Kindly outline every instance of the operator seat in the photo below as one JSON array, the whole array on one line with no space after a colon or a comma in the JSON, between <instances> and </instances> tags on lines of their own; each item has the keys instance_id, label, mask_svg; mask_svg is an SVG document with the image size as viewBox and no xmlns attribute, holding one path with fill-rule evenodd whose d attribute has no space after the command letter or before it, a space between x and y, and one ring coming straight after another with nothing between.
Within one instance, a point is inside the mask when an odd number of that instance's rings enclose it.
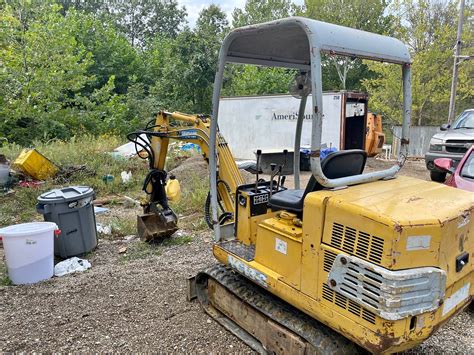
<instances>
[{"instance_id":1,"label":"operator seat","mask_svg":"<svg viewBox=\"0 0 474 355\"><path fill-rule=\"evenodd\" d=\"M361 174L364 169L367 157L367 153L363 150L344 150L331 153L321 162L322 171L326 177L333 179ZM268 204L272 211L283 210L298 214L302 214L304 201L307 194L314 191L322 190L324 187L311 175L309 182L304 190L289 189L273 194Z\"/></svg>"}]
</instances>

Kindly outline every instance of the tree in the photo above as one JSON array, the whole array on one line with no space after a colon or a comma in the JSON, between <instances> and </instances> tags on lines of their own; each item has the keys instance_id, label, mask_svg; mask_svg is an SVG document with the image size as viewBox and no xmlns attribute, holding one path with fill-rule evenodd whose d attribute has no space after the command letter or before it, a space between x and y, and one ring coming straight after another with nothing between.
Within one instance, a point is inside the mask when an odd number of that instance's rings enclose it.
<instances>
[{"instance_id":1,"label":"tree","mask_svg":"<svg viewBox=\"0 0 474 355\"><path fill-rule=\"evenodd\" d=\"M231 65L227 70L226 79L223 90L224 95L256 95L282 93L288 92L289 85L295 74L295 71L281 68L258 67L247 65ZM296 15L302 11L301 7L295 5L289 0L247 0L243 9L235 8L232 14L232 24L234 28L254 24L270 21Z\"/></svg>"},{"instance_id":2,"label":"tree","mask_svg":"<svg viewBox=\"0 0 474 355\"><path fill-rule=\"evenodd\" d=\"M133 46L144 47L148 39L161 35L173 38L176 37L185 21L186 11L184 7L180 8L176 0L108 0L110 12L114 18L118 27L128 38Z\"/></svg>"},{"instance_id":3,"label":"tree","mask_svg":"<svg viewBox=\"0 0 474 355\"><path fill-rule=\"evenodd\" d=\"M61 12L61 7L51 1L38 2L30 1L19 1L0 8L0 19L3 25L0 35L0 63L2 63L2 74L0 78L0 134L12 141L27 145L34 139L69 138L74 135L92 132L98 134L105 132L125 133L133 124L136 117L127 105L131 103L131 95L121 96L117 94L115 72L122 77L118 79L119 85L129 86L129 72L135 57L130 58L130 45L120 34L116 35L111 29L89 14L69 9L65 16ZM117 57L117 62L106 57L111 54ZM120 69L121 64L128 66L128 69Z\"/></svg>"},{"instance_id":4,"label":"tree","mask_svg":"<svg viewBox=\"0 0 474 355\"><path fill-rule=\"evenodd\" d=\"M169 109L187 110L193 112L210 113L213 82L217 66L218 52L222 38L227 30L227 23L226 16L218 6L211 5L201 11L194 31L188 28L179 33L175 39L157 39L153 44L154 58L159 55L160 59L151 61L155 76L161 78L149 88L152 94L156 94L160 104Z\"/></svg>"},{"instance_id":5,"label":"tree","mask_svg":"<svg viewBox=\"0 0 474 355\"><path fill-rule=\"evenodd\" d=\"M290 0L247 0L243 9L235 8L232 14L232 25L234 28L254 24L260 23L283 18L296 15L299 12L301 12L301 8L297 6Z\"/></svg>"},{"instance_id":6,"label":"tree","mask_svg":"<svg viewBox=\"0 0 474 355\"><path fill-rule=\"evenodd\" d=\"M158 35L161 35L174 38L178 33L186 22L185 18L187 14L184 7L179 7L177 0L104 0L100 1L82 0L57 0L62 6L62 13L66 14L69 9L73 9L93 15L98 18L113 22L118 29L126 35L132 45L136 47L143 48L148 40Z\"/></svg>"},{"instance_id":7,"label":"tree","mask_svg":"<svg viewBox=\"0 0 474 355\"><path fill-rule=\"evenodd\" d=\"M419 125L426 124L438 124L444 121L447 117L452 69L452 49L456 39L456 15L457 11L455 3L432 2L427 0L402 0L394 3L391 10L396 18L395 35L409 46L412 58L412 122ZM367 62L369 69L377 74L375 78L365 80L363 84L371 96L371 106L393 121L401 123L402 93L401 70L393 65L371 62ZM458 91L459 99L458 109L461 110L473 102L472 78L474 77L474 64L465 62L460 66ZM466 26L463 35L463 43L471 43L474 37L472 27ZM468 9L467 20L471 13Z\"/></svg>"},{"instance_id":8,"label":"tree","mask_svg":"<svg viewBox=\"0 0 474 355\"><path fill-rule=\"evenodd\" d=\"M106 19L100 19L90 14L85 14L75 11L68 13L69 17L75 16L78 17L77 23L79 27L76 36L77 41L83 45L85 49L92 54L92 62L87 70L88 74L95 77L94 82L87 85L82 93L90 93L106 84L111 76L114 76L114 92L118 94L126 94L131 77L141 72L141 68L142 64L138 53L131 45L123 34L117 31L112 23Z\"/></svg>"},{"instance_id":9,"label":"tree","mask_svg":"<svg viewBox=\"0 0 474 355\"><path fill-rule=\"evenodd\" d=\"M11 6L7 5L1 12L1 21L4 25L1 38L0 62L4 64L4 71L0 79L1 94L0 121L0 131L10 139L24 143L37 136L49 137L54 136L65 137L65 123L72 119L71 113L75 95L92 79L86 74L91 62L91 55L74 39L78 24L72 19L59 15L59 5L44 3L39 11L33 10L30 2L25 1Z\"/></svg>"},{"instance_id":10,"label":"tree","mask_svg":"<svg viewBox=\"0 0 474 355\"><path fill-rule=\"evenodd\" d=\"M391 16L384 15L388 5L388 0L306 0L306 16L312 18L322 21L375 33L384 34L390 34L392 20ZM323 58L323 77L324 83L323 87L331 89L339 88L342 89L360 89L360 79L371 75L367 70L367 66L363 64L361 60L344 57L324 55Z\"/></svg>"},{"instance_id":11,"label":"tree","mask_svg":"<svg viewBox=\"0 0 474 355\"><path fill-rule=\"evenodd\" d=\"M228 25L229 25L226 14L216 5L212 4L208 7L203 9L200 13L198 18L196 22L196 32L205 36L213 40L221 40L225 34L228 30Z\"/></svg>"},{"instance_id":12,"label":"tree","mask_svg":"<svg viewBox=\"0 0 474 355\"><path fill-rule=\"evenodd\" d=\"M240 65L231 67L232 73L232 80L227 83L226 84L223 89L223 94L227 96L263 95L268 94L287 93L291 82L292 82L297 71L291 70L287 70L279 68L265 68L256 66L244 65Z\"/></svg>"}]
</instances>

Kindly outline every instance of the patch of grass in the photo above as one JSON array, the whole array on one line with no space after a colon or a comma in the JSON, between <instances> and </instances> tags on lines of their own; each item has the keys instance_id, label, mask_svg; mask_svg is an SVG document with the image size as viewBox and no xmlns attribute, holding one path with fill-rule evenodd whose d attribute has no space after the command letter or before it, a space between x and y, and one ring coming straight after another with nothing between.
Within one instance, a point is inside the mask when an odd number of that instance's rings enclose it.
<instances>
[{"instance_id":1,"label":"patch of grass","mask_svg":"<svg viewBox=\"0 0 474 355\"><path fill-rule=\"evenodd\" d=\"M163 246L168 247L166 246L171 246L182 245L190 243L193 239L191 236L177 236L175 237L171 237L164 240L163 241L161 244Z\"/></svg>"},{"instance_id":2,"label":"patch of grass","mask_svg":"<svg viewBox=\"0 0 474 355\"><path fill-rule=\"evenodd\" d=\"M200 211L192 215L186 216L180 220L179 219L179 224L180 228L186 229L190 229L196 232L204 231L209 229L209 228L204 218L204 214L203 213L204 209L204 205L202 211Z\"/></svg>"},{"instance_id":3,"label":"patch of grass","mask_svg":"<svg viewBox=\"0 0 474 355\"><path fill-rule=\"evenodd\" d=\"M91 186L96 193L97 198L116 194L130 196L138 199L145 196L142 190L143 182L148 170L148 161L137 158L128 159L114 158L110 153L115 148L127 142L124 137L120 137L104 135L99 137L88 136L74 137L68 141L53 140L46 143L35 141L31 145L61 168L84 165L87 171L79 171L71 176L67 182L58 183L58 179L49 179L37 188L25 188L14 186L15 193L4 195L0 194L0 227L12 224L42 219L41 215L37 214L35 207L39 195L53 188L58 188L75 185L82 185ZM172 169L184 159L193 154L170 148L167 161L168 169ZM7 144L0 147L0 154L4 154L9 160L14 161L24 147L14 144ZM191 193L190 208L202 209L201 201L205 199L204 191L200 190L199 186L194 184L191 188L197 191ZM132 222L118 222L119 233L124 235L134 234L135 229L129 227ZM120 175L122 171L132 171L132 180L126 184L122 183ZM107 183L102 181L105 175L114 175L114 181ZM187 196L183 196L182 206L186 205Z\"/></svg>"},{"instance_id":4,"label":"patch of grass","mask_svg":"<svg viewBox=\"0 0 474 355\"><path fill-rule=\"evenodd\" d=\"M204 206L205 202L209 189L209 183L207 177L203 177L202 175L196 173L191 175L186 184L186 185L181 186L182 191L182 195L180 201L169 203L173 209L177 214L188 215L195 213L199 213L203 215L204 211Z\"/></svg>"},{"instance_id":5,"label":"patch of grass","mask_svg":"<svg viewBox=\"0 0 474 355\"><path fill-rule=\"evenodd\" d=\"M149 258L154 256L158 256L162 254L163 249L168 247L185 245L190 243L193 241L193 237L188 235L184 235L180 236L176 236L170 237L158 242L154 243L149 243L141 241L133 242L127 245L127 249L126 253L121 256L121 261L128 262L136 260Z\"/></svg>"},{"instance_id":6,"label":"patch of grass","mask_svg":"<svg viewBox=\"0 0 474 355\"><path fill-rule=\"evenodd\" d=\"M81 257L85 259L87 259L92 258L95 254L97 250L97 248L94 249L83 254L82 255Z\"/></svg>"},{"instance_id":7,"label":"patch of grass","mask_svg":"<svg viewBox=\"0 0 474 355\"><path fill-rule=\"evenodd\" d=\"M0 262L0 286L11 286L12 284L12 283L9 277L8 277L6 265L2 262Z\"/></svg>"},{"instance_id":8,"label":"patch of grass","mask_svg":"<svg viewBox=\"0 0 474 355\"><path fill-rule=\"evenodd\" d=\"M37 197L44 192L45 192L53 187L50 183L46 183L37 188L15 188L15 193L4 195L0 195L0 227L18 223L27 222L35 220L42 220L42 216L36 212Z\"/></svg>"},{"instance_id":9,"label":"patch of grass","mask_svg":"<svg viewBox=\"0 0 474 355\"><path fill-rule=\"evenodd\" d=\"M73 137L67 142L55 140L44 143L37 141L30 144L61 168L84 165L87 172L79 171L72 175L66 183L59 183L57 179L49 179L36 188L25 188L14 186L14 193L4 195L0 194L0 227L13 224L44 219L36 210L37 197L43 193L54 188L76 185L84 185L91 186L96 193L97 198L113 195L126 195L136 199L146 196L141 190L145 176L148 172L148 162L139 158L126 159L114 158L108 153L120 145L127 142L124 137L107 136L95 137L91 136ZM171 205L177 214L191 215L195 214L197 218L190 218L182 223L195 230L201 230L207 228L203 218L204 204L209 189L207 176L203 176L195 173L183 189L182 200ZM165 240L158 244L149 244L140 241L127 245L127 253L121 256L123 261L137 260L159 255L165 247L190 243L192 236L177 236ZM136 218L114 217L110 223L112 228L112 236L101 235L101 237L120 238L129 235L136 234ZM191 156L193 152L184 152L177 148L170 147L166 165L168 170L173 169L185 159ZM9 160L14 161L24 147L14 144L0 145L0 154L5 154ZM11 284L4 265L0 262L0 285L6 285ZM132 180L126 184L122 183L120 175L121 171L132 171ZM109 183L103 182L103 175L114 175L114 180ZM111 201L108 205L112 210L118 201ZM84 257L91 257L90 252Z\"/></svg>"},{"instance_id":10,"label":"patch of grass","mask_svg":"<svg viewBox=\"0 0 474 355\"><path fill-rule=\"evenodd\" d=\"M126 218L118 218L111 224L112 230L112 235L115 237L122 237L122 238L129 235L135 235L137 230L136 221L136 219Z\"/></svg>"},{"instance_id":11,"label":"patch of grass","mask_svg":"<svg viewBox=\"0 0 474 355\"><path fill-rule=\"evenodd\" d=\"M142 241L138 241L127 245L127 252L121 256L121 261L128 262L141 259L145 259L153 256L157 256L161 255L161 250L158 244L150 244Z\"/></svg>"}]
</instances>

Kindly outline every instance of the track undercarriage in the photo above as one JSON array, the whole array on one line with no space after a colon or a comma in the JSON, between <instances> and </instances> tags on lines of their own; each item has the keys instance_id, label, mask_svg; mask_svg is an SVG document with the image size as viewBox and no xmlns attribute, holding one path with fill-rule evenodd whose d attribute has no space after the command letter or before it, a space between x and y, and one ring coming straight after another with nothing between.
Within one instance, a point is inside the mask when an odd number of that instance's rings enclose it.
<instances>
[{"instance_id":1,"label":"track undercarriage","mask_svg":"<svg viewBox=\"0 0 474 355\"><path fill-rule=\"evenodd\" d=\"M351 354L364 353L364 350L341 335L320 323L228 268L222 265L217 265L197 274L195 281L195 295L205 311L223 326L243 341L254 350L263 354L271 353L278 354Z\"/></svg>"}]
</instances>

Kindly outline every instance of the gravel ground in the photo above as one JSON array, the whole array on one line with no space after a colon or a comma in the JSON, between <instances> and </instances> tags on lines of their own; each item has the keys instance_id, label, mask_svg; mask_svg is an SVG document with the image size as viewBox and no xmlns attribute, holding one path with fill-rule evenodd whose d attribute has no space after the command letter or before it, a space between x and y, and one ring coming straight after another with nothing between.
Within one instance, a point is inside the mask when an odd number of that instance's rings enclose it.
<instances>
[{"instance_id":1,"label":"gravel ground","mask_svg":"<svg viewBox=\"0 0 474 355\"><path fill-rule=\"evenodd\" d=\"M0 286L0 317L2 325L0 335L0 352L107 352L154 351L195 353L252 352L247 346L205 315L197 303L186 301L186 277L214 263L211 251L211 236L209 232L194 233L190 231L184 231L167 246L144 248L141 242L135 239L101 240L98 249L86 257L92 264L92 268L86 272L53 279L30 286ZM474 353L474 313L466 310L446 324L433 336L410 353ZM429 177L419 160L404 168L403 173L410 172L421 178ZM387 164L369 160L369 169ZM183 236L192 236L189 242L182 244ZM128 252L120 254L119 250L125 247ZM0 261L4 250L0 248ZM119 216L124 217L124 210Z\"/></svg>"},{"instance_id":2,"label":"gravel ground","mask_svg":"<svg viewBox=\"0 0 474 355\"><path fill-rule=\"evenodd\" d=\"M93 268L83 273L53 279L29 286L0 287L0 317L2 324L0 335L0 352L74 352L78 351L109 352L151 351L180 352L249 352L249 348L205 315L196 302L186 302L186 277L199 270L213 264L209 234L194 236L190 243L177 246L159 247L150 255L140 255L139 241L134 240L130 242L101 240L98 249L88 257ZM119 254L118 250L125 245L132 250L128 255Z\"/></svg>"}]
</instances>

